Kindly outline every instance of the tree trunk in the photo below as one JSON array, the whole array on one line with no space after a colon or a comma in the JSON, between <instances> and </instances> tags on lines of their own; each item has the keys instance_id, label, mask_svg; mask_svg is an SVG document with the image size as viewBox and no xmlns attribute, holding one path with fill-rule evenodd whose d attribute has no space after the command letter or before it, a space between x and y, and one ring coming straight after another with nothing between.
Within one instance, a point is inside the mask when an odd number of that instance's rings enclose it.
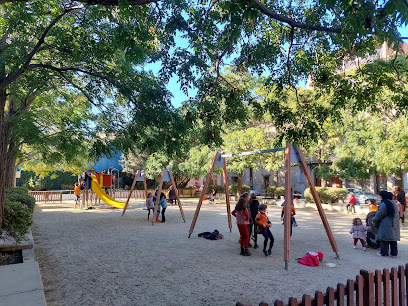
<instances>
[{"instance_id":1,"label":"tree trunk","mask_svg":"<svg viewBox=\"0 0 408 306\"><path fill-rule=\"evenodd\" d=\"M6 89L0 89L0 161L1 159L0 166L0 229L3 223L4 209L5 196L6 176L7 152L7 139L8 139L6 131L7 129L6 125L4 121L5 117L6 93ZM0 83L5 75L4 70L0 72Z\"/></svg>"},{"instance_id":2,"label":"tree trunk","mask_svg":"<svg viewBox=\"0 0 408 306\"><path fill-rule=\"evenodd\" d=\"M240 196L242 193L243 177L243 172L241 172L238 176L237 194L237 196Z\"/></svg>"},{"instance_id":3,"label":"tree trunk","mask_svg":"<svg viewBox=\"0 0 408 306\"><path fill-rule=\"evenodd\" d=\"M6 188L15 187L16 185L16 170L17 168L16 163L16 159L13 155L13 157L9 158L5 167L6 167L5 173L6 171L6 177L5 186Z\"/></svg>"},{"instance_id":4,"label":"tree trunk","mask_svg":"<svg viewBox=\"0 0 408 306\"><path fill-rule=\"evenodd\" d=\"M274 186L277 187L278 187L279 183L279 170L274 170Z\"/></svg>"}]
</instances>

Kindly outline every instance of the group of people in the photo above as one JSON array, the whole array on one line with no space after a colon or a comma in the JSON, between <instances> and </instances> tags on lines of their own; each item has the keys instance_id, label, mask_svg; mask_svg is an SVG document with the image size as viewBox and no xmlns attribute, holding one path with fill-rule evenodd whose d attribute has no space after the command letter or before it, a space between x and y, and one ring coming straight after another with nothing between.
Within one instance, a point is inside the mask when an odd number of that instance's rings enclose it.
<instances>
[{"instance_id":1,"label":"group of people","mask_svg":"<svg viewBox=\"0 0 408 306\"><path fill-rule=\"evenodd\" d=\"M152 212L152 217L156 219L154 221L164 223L166 222L165 213L168 203L167 205L167 200L166 195L162 192L161 192L158 203L158 208L156 216L153 216L156 202L157 202L157 198L158 188L156 188L154 196L151 191L148 194L146 200L146 208L148 212L147 220L150 220L150 215ZM177 196L176 195L176 190L173 189L173 185L172 187L171 185L168 191L168 196L170 204L171 205L176 205ZM160 221L159 215L160 217L160 212L162 216L162 218Z\"/></svg>"},{"instance_id":2,"label":"group of people","mask_svg":"<svg viewBox=\"0 0 408 306\"><path fill-rule=\"evenodd\" d=\"M378 229L377 239L380 241L380 252L376 254L379 256L389 256L394 257L398 255L398 250L397 243L400 239L400 219L403 226L404 222L404 213L406 209L406 202L405 193L399 186L395 186L393 192L382 190L379 194L382 200L377 208L375 201L371 201L370 208L370 212L375 210L375 214L372 220L373 225ZM357 248L357 242L360 241L364 251L367 249L365 242L366 237L365 232L370 231L371 227L363 224L361 218L354 218L352 227L349 234L353 234L354 243L353 248Z\"/></svg>"},{"instance_id":3,"label":"group of people","mask_svg":"<svg viewBox=\"0 0 408 306\"><path fill-rule=\"evenodd\" d=\"M240 254L244 256L250 256L249 247L253 247L250 242L251 236L254 241L254 249L258 249L257 237L260 233L264 237L263 248L263 252L265 256L271 256L274 243L274 237L271 231L271 222L268 217L266 212L267 210L267 205L263 204L259 204L255 193L250 194L246 192L240 196L235 208L232 212L232 215L236 217L237 226L240 234L240 244L241 250Z\"/></svg>"}]
</instances>

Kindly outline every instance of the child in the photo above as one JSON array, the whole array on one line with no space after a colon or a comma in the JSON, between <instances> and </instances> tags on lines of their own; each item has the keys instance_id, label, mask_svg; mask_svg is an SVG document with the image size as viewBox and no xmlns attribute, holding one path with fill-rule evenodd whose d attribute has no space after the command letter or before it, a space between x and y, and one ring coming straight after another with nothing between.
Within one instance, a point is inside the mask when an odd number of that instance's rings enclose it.
<instances>
[{"instance_id":1,"label":"child","mask_svg":"<svg viewBox=\"0 0 408 306\"><path fill-rule=\"evenodd\" d=\"M267 205L263 204L262 204L260 205L259 206L259 212L256 217L255 220L258 225L262 227L262 234L265 238L263 251L266 257L267 256L271 256L271 252L274 242L274 238L270 230L271 224L266 214ZM266 249L268 238L270 239L269 247L268 252Z\"/></svg>"},{"instance_id":2,"label":"child","mask_svg":"<svg viewBox=\"0 0 408 306\"><path fill-rule=\"evenodd\" d=\"M354 243L353 248L356 249L358 240L360 240L362 247L363 250L366 251L365 238L365 233L368 229L369 231L369 227L363 225L361 219L359 218L354 218L353 221L353 225L351 229L350 230L350 234L353 234Z\"/></svg>"},{"instance_id":3,"label":"child","mask_svg":"<svg viewBox=\"0 0 408 306\"><path fill-rule=\"evenodd\" d=\"M162 210L162 218L161 223L165 223L165 212L167 207L167 203L166 196L164 193L161 193L159 202L159 206L161 206Z\"/></svg>"},{"instance_id":4,"label":"child","mask_svg":"<svg viewBox=\"0 0 408 306\"><path fill-rule=\"evenodd\" d=\"M250 256L251 254L248 248L249 246L249 237L248 230L249 218L249 214L246 207L246 199L242 197L240 197L237 204L236 205L235 209L233 210L231 214L236 217L237 226L240 234L240 241L241 251L240 255L246 256Z\"/></svg>"},{"instance_id":5,"label":"child","mask_svg":"<svg viewBox=\"0 0 408 306\"><path fill-rule=\"evenodd\" d=\"M378 211L378 208L377 203L375 199L370 199L370 204L369 209L370 213L372 211Z\"/></svg>"},{"instance_id":6,"label":"child","mask_svg":"<svg viewBox=\"0 0 408 306\"><path fill-rule=\"evenodd\" d=\"M347 213L355 213L355 209L356 199L353 193L350 193L349 196L348 200L348 204L346 205Z\"/></svg>"},{"instance_id":7,"label":"child","mask_svg":"<svg viewBox=\"0 0 408 306\"><path fill-rule=\"evenodd\" d=\"M153 215L154 211L154 205L153 201L152 194L153 193L149 192L146 199L146 207L148 211L148 216L147 220L149 220L150 216L150 215L151 210Z\"/></svg>"},{"instance_id":8,"label":"child","mask_svg":"<svg viewBox=\"0 0 408 306\"><path fill-rule=\"evenodd\" d=\"M76 196L75 199L75 205L77 205L80 197L79 195L80 191L80 188L78 183L75 183L74 194Z\"/></svg>"},{"instance_id":9,"label":"child","mask_svg":"<svg viewBox=\"0 0 408 306\"><path fill-rule=\"evenodd\" d=\"M296 214L295 208L293 204L293 202L290 207L291 222L290 233L290 237L292 237L293 227L294 221L294 217ZM285 206L283 204L281 215L281 221L285 220L283 219L284 215L285 211L284 213Z\"/></svg>"}]
</instances>

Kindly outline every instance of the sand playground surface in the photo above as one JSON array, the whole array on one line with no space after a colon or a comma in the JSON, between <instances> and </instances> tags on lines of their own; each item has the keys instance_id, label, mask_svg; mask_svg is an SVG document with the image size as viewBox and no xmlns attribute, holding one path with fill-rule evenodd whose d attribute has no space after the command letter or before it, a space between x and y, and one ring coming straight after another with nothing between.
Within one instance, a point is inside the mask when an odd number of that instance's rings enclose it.
<instances>
[{"instance_id":1,"label":"sand playground surface","mask_svg":"<svg viewBox=\"0 0 408 306\"><path fill-rule=\"evenodd\" d=\"M408 263L408 228L401 228L401 240L398 245L400 255L395 258L377 257L379 250L369 249L365 252L360 247L353 249L353 240L349 233L353 216L345 213L325 212L339 248L340 259L335 258L317 211L309 208L297 209L296 219L299 225L293 228L293 239L291 245L291 259L288 270L284 270L283 251L283 226L280 220L281 207L269 206L268 213L273 225L271 229L275 239L271 257L264 257L262 247L256 250L251 249L252 257L240 256L239 235L233 216L232 234L228 228L225 203L219 200L217 204L203 204L193 235L188 239L189 230L198 200L181 198L187 223L182 220L178 206L168 206L166 213L166 223L157 223L153 226L147 219L147 211L143 210L144 200L133 201L123 217L121 209L112 209L104 204L97 205L95 210L73 209L73 202L40 204L36 207L33 229L35 244L35 256L40 265L47 305L234 305L238 301L247 301L257 305L262 301L272 304L277 298L286 300L291 296L301 299L303 294L313 294L317 290L325 291L328 286L335 286L355 277L361 269L371 270L395 267ZM300 265L295 259L303 256L309 251L320 251L324 253L324 260L318 268ZM225 235L223 240L211 241L197 236L200 232L216 230ZM263 236L258 243L263 246Z\"/></svg>"}]
</instances>

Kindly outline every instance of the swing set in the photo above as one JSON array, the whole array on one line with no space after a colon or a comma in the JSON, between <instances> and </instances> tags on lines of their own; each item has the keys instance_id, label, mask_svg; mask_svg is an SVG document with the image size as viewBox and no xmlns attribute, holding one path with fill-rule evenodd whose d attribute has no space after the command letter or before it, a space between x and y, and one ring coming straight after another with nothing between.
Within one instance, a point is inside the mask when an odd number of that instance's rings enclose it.
<instances>
[{"instance_id":1,"label":"swing set","mask_svg":"<svg viewBox=\"0 0 408 306\"><path fill-rule=\"evenodd\" d=\"M228 188L228 179L226 167L226 157L232 157L268 153L281 151L285 151L285 190L284 195L285 199L284 212L284 256L285 268L287 271L290 258L290 232L291 216L290 212L291 200L291 164L294 163L298 164L304 174L324 227L331 246L338 259L339 257L337 245L322 206L320 199L314 186L310 172L307 166L302 152L297 145L293 146L291 143L287 142L285 147L280 148L247 152L231 154L222 154L215 151L206 180L189 230L189 239L193 232L201 207L205 194L210 182L213 172L215 168L222 168L227 210L228 225L231 233L232 226L230 202Z\"/></svg>"},{"instance_id":2,"label":"swing set","mask_svg":"<svg viewBox=\"0 0 408 306\"><path fill-rule=\"evenodd\" d=\"M160 180L157 193L156 201L152 221L152 225L154 225L156 218L160 197L162 190L163 182L171 182L172 187L176 194L176 199L180 210L181 216L185 224L185 218L180 199L177 191L175 182L172 175L171 170L167 170L163 169L161 173ZM135 187L137 181L143 181L144 184L145 198L147 198L148 193L145 173L141 170L138 170L133 181L127 200L123 209L122 217L124 215L127 209L130 199L132 193Z\"/></svg>"}]
</instances>

